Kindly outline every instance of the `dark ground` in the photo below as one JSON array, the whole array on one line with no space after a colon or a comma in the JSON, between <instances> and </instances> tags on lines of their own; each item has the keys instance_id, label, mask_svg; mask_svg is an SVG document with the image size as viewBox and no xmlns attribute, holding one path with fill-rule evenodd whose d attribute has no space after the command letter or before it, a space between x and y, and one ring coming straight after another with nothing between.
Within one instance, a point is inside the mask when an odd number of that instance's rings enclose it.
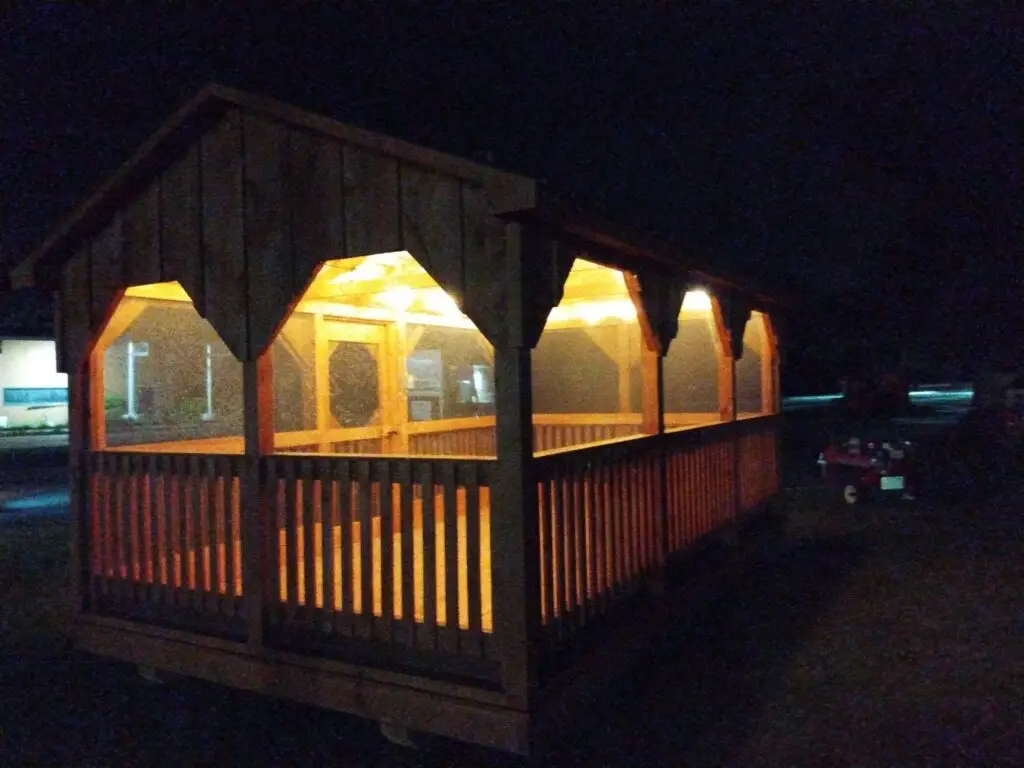
<instances>
[{"instance_id":1,"label":"dark ground","mask_svg":"<svg viewBox=\"0 0 1024 768\"><path fill-rule=\"evenodd\" d=\"M1021 524L1024 491L1011 473L996 474L949 459L955 455L947 430L916 425L937 461L919 502L844 508L813 483L813 463L822 431L835 426L819 415L788 418L785 446L790 490L783 499L790 518L787 535L750 540L740 549L709 551L681 576L645 667L592 704L547 764L573 766L1016 766L1024 765L1024 541ZM0 529L0 765L404 765L465 766L505 764L494 754L430 739L419 753L403 755L384 744L369 722L190 681L153 688L125 666L64 651L60 638L59 588L64 576L66 523L54 518L7 516Z\"/></svg>"}]
</instances>

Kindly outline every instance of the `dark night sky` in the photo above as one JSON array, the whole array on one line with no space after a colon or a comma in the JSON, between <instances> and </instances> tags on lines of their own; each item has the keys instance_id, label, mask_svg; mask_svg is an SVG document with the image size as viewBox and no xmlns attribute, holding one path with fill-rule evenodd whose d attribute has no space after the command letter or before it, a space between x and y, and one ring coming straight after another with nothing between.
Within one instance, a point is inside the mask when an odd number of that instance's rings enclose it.
<instances>
[{"instance_id":1,"label":"dark night sky","mask_svg":"<svg viewBox=\"0 0 1024 768\"><path fill-rule=\"evenodd\" d=\"M541 178L564 197L577 198L705 253L709 262L749 271L801 296L800 347L812 355L834 349L835 325L860 339L896 325L931 362L987 349L998 316L1003 338L1024 338L1021 174L1022 52L1020 15L983 3L818 3L770 4L567 3L538 15L527 3L459 3L275 3L276 11L246 15L243 2L140 4L144 9L100 12L62 3L21 2L0 16L0 246L17 255L37 245L56 219L122 162L173 109L206 82L217 81L266 94L382 132L480 159L493 152L494 164Z\"/></svg>"}]
</instances>

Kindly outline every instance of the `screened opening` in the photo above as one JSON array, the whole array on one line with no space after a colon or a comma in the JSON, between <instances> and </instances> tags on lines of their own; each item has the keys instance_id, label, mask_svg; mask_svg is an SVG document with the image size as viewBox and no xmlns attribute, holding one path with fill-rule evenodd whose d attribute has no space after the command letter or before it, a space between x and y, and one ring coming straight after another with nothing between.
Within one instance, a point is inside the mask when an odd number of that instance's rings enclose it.
<instances>
[{"instance_id":1,"label":"screened opening","mask_svg":"<svg viewBox=\"0 0 1024 768\"><path fill-rule=\"evenodd\" d=\"M98 345L103 358L103 413L93 413L92 418L103 420L108 447L131 446L136 449L152 445L164 451L231 453L243 452L243 408L242 363L236 359L210 324L199 315L186 291L176 282L130 287L116 308Z\"/></svg>"},{"instance_id":2,"label":"screened opening","mask_svg":"<svg viewBox=\"0 0 1024 768\"><path fill-rule=\"evenodd\" d=\"M441 456L494 457L495 405L492 347L455 302L406 251L324 262L273 343L275 450L291 452Z\"/></svg>"},{"instance_id":3,"label":"screened opening","mask_svg":"<svg viewBox=\"0 0 1024 768\"><path fill-rule=\"evenodd\" d=\"M736 388L737 414L739 418L752 417L770 413L774 410L773 401L773 368L764 315L755 310L746 324L743 340L743 355L736 363Z\"/></svg>"},{"instance_id":4,"label":"screened opening","mask_svg":"<svg viewBox=\"0 0 1024 768\"><path fill-rule=\"evenodd\" d=\"M723 354L719 343L711 297L705 291L695 290L686 293L679 316L679 330L663 360L664 404L666 429L683 428L721 421L721 405L719 401L719 362Z\"/></svg>"},{"instance_id":5,"label":"screened opening","mask_svg":"<svg viewBox=\"0 0 1024 768\"><path fill-rule=\"evenodd\" d=\"M642 364L643 340L637 309L630 295L623 272L578 258L568 275L562 300L549 314L544 330L532 355L534 446L537 451L575 446L642 433Z\"/></svg>"}]
</instances>

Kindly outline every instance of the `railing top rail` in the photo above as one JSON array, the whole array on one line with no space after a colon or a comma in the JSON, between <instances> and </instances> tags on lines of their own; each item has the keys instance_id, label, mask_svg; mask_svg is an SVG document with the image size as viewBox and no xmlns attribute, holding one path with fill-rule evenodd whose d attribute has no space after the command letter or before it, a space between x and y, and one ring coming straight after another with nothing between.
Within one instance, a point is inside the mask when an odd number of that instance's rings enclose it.
<instances>
[{"instance_id":1,"label":"railing top rail","mask_svg":"<svg viewBox=\"0 0 1024 768\"><path fill-rule=\"evenodd\" d=\"M666 447L686 445L698 445L720 439L731 434L743 434L773 425L779 417L776 413L740 420L689 426L655 435L636 435L612 439L580 446L540 451L534 455L534 467L543 474L546 469L558 466L576 467L595 462L605 463L631 459Z\"/></svg>"},{"instance_id":2,"label":"railing top rail","mask_svg":"<svg viewBox=\"0 0 1024 768\"><path fill-rule=\"evenodd\" d=\"M289 451L285 453L278 453L261 456L262 461L290 462L309 461L316 463L355 463L362 462L400 464L475 464L489 466L496 463L496 457L464 456L459 455L447 456L424 456L405 454L327 454L312 452Z\"/></svg>"}]
</instances>

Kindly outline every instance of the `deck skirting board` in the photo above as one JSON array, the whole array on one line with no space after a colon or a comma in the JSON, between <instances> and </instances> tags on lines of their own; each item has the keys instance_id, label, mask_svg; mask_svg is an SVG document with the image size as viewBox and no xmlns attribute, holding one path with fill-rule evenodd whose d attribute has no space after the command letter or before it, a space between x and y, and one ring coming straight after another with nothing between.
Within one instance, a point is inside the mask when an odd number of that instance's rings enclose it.
<instances>
[{"instance_id":1,"label":"deck skirting board","mask_svg":"<svg viewBox=\"0 0 1024 768\"><path fill-rule=\"evenodd\" d=\"M526 755L529 748L529 714L483 701L457 697L417 688L418 678L393 675L395 682L384 682L328 670L322 666L307 666L269 655L254 656L231 648L229 643L190 642L182 633L167 637L148 632L138 632L84 620L77 624L74 631L76 645L80 650L173 674L186 676L347 713L377 721L386 719L416 731L423 731L500 750ZM488 699L496 698L492 692L480 691Z\"/></svg>"}]
</instances>

